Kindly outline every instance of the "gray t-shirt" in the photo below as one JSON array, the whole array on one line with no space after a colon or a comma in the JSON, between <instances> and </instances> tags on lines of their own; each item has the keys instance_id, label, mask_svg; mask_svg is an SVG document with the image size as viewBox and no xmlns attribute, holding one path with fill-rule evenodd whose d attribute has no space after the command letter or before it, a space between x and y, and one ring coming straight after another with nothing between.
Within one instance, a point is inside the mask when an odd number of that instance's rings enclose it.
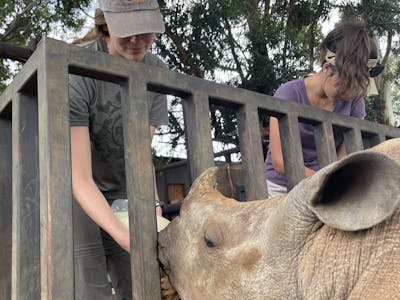
<instances>
[{"instance_id":1,"label":"gray t-shirt","mask_svg":"<svg viewBox=\"0 0 400 300\"><path fill-rule=\"evenodd\" d=\"M105 197L109 200L127 197L126 191L123 134L120 86L116 84L75 75L69 75L70 126L88 126L90 134L93 178ZM149 118L150 124L156 126L168 123L167 104L166 96L153 92L149 92ZM165 64L155 56L149 53L144 58L142 62L151 65L166 68ZM106 43L100 40L87 44L87 48L108 53Z\"/></svg>"},{"instance_id":2,"label":"gray t-shirt","mask_svg":"<svg viewBox=\"0 0 400 300\"><path fill-rule=\"evenodd\" d=\"M304 162L305 166L316 171L319 167L315 142L314 129L312 125L303 123L299 123L299 128ZM279 87L274 96L282 100L294 102L301 104L310 106L310 104L304 82L304 78L302 76L301 78L284 83ZM365 117L365 103L363 97L339 102L334 107L333 112L343 115L352 116L361 119ZM286 186L286 181L285 177L276 172L272 164L271 151L269 148L265 162L265 175L268 180L278 185ZM336 150L343 143L343 129L334 126L333 131Z\"/></svg>"}]
</instances>

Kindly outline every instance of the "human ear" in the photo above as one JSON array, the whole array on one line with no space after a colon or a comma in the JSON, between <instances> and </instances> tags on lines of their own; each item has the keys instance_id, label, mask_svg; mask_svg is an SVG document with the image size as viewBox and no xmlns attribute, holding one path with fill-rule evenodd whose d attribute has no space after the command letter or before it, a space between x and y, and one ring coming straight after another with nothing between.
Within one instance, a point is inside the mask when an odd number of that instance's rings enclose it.
<instances>
[{"instance_id":1,"label":"human ear","mask_svg":"<svg viewBox=\"0 0 400 300\"><path fill-rule=\"evenodd\" d=\"M330 63L328 62L324 62L322 66L322 71L325 73L330 71L331 70L330 65Z\"/></svg>"}]
</instances>

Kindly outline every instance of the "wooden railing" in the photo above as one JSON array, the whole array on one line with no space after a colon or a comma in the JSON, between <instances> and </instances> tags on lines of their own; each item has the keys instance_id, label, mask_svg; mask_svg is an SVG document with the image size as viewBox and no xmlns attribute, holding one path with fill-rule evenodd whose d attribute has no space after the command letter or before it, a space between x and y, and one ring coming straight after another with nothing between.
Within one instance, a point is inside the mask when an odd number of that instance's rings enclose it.
<instances>
[{"instance_id":1,"label":"wooden railing","mask_svg":"<svg viewBox=\"0 0 400 300\"><path fill-rule=\"evenodd\" d=\"M121 86L126 167L131 231L131 248L133 299L160 299L159 269L157 259L157 243L156 222L151 202L145 200L153 197L154 187L147 114L142 113L148 111L147 94L148 90L181 97L183 102L187 148L191 179L195 178L203 171L214 164L209 113L210 102L236 108L244 184L247 199L266 199L267 191L263 173L263 155L260 136L259 111L278 118L288 183L291 188L305 176L304 171L298 126L298 122L314 124L320 164L325 166L336 159L332 127L337 126L345 128L345 142L348 153L371 146L389 138L400 137L400 129L389 127L279 100L272 97L133 62L48 39L44 39L0 98L0 229L2 233L2 243L0 247L0 299L74 299L73 245L69 115L68 96L68 74L75 74L116 83Z\"/></svg>"}]
</instances>

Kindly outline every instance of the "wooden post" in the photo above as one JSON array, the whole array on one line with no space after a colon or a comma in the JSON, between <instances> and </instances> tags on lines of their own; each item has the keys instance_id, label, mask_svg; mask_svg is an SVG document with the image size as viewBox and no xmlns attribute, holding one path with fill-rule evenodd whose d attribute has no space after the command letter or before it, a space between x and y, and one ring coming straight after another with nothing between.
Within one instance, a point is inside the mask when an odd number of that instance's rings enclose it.
<instances>
[{"instance_id":1,"label":"wooden post","mask_svg":"<svg viewBox=\"0 0 400 300\"><path fill-rule=\"evenodd\" d=\"M41 254L41 298L51 300L66 299L74 299L73 249L72 210L71 175L69 110L68 97L68 79L67 48L47 40L42 40L41 47L42 54L38 69L38 91L39 107L38 111L39 137L40 209L41 238L40 242Z\"/></svg>"},{"instance_id":2,"label":"wooden post","mask_svg":"<svg viewBox=\"0 0 400 300\"><path fill-rule=\"evenodd\" d=\"M183 101L184 116L185 124L186 145L188 154L188 159L190 168L191 180L192 181L198 177L205 169L214 165L213 151L211 137L211 128L209 114L209 102L208 95L204 93L196 93Z\"/></svg>"},{"instance_id":3,"label":"wooden post","mask_svg":"<svg viewBox=\"0 0 400 300\"><path fill-rule=\"evenodd\" d=\"M0 116L0 194L0 223L1 239L2 241L0 247L0 299L11 300L11 270L12 222L12 154L12 128L10 120L3 119Z\"/></svg>"},{"instance_id":4,"label":"wooden post","mask_svg":"<svg viewBox=\"0 0 400 300\"><path fill-rule=\"evenodd\" d=\"M240 110L238 114L238 118L239 136L242 159L243 176L245 183L246 199L249 200L264 199L268 197L264 173L264 162L262 149L260 127L257 107L249 105L244 105Z\"/></svg>"},{"instance_id":5,"label":"wooden post","mask_svg":"<svg viewBox=\"0 0 400 300\"><path fill-rule=\"evenodd\" d=\"M129 201L129 213L131 253L132 285L133 299L137 300L154 299L160 299L161 295L159 268L157 257L157 234L154 198L153 166L152 162L150 136L148 112L148 93L146 87L146 82L139 77L133 74L127 82L123 83L121 87L123 115L126 177L127 192Z\"/></svg>"},{"instance_id":6,"label":"wooden post","mask_svg":"<svg viewBox=\"0 0 400 300\"><path fill-rule=\"evenodd\" d=\"M37 97L18 93L13 100L13 182L13 251L12 260L13 264L12 273L12 299L40 299L40 242L39 185L38 118Z\"/></svg>"}]
</instances>

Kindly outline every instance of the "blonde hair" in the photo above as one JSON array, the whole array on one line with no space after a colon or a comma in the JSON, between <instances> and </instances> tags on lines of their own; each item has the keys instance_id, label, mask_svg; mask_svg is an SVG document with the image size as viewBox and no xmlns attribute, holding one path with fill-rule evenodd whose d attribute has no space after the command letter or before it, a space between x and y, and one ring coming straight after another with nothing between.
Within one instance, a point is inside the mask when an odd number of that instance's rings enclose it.
<instances>
[{"instance_id":1,"label":"blonde hair","mask_svg":"<svg viewBox=\"0 0 400 300\"><path fill-rule=\"evenodd\" d=\"M90 42L94 40L95 40L109 36L109 34L107 30L106 29L106 23L103 12L100 8L97 8L95 12L95 18L94 16L95 25L92 29L87 32L82 38L78 38L73 41L72 44L82 44Z\"/></svg>"}]
</instances>

